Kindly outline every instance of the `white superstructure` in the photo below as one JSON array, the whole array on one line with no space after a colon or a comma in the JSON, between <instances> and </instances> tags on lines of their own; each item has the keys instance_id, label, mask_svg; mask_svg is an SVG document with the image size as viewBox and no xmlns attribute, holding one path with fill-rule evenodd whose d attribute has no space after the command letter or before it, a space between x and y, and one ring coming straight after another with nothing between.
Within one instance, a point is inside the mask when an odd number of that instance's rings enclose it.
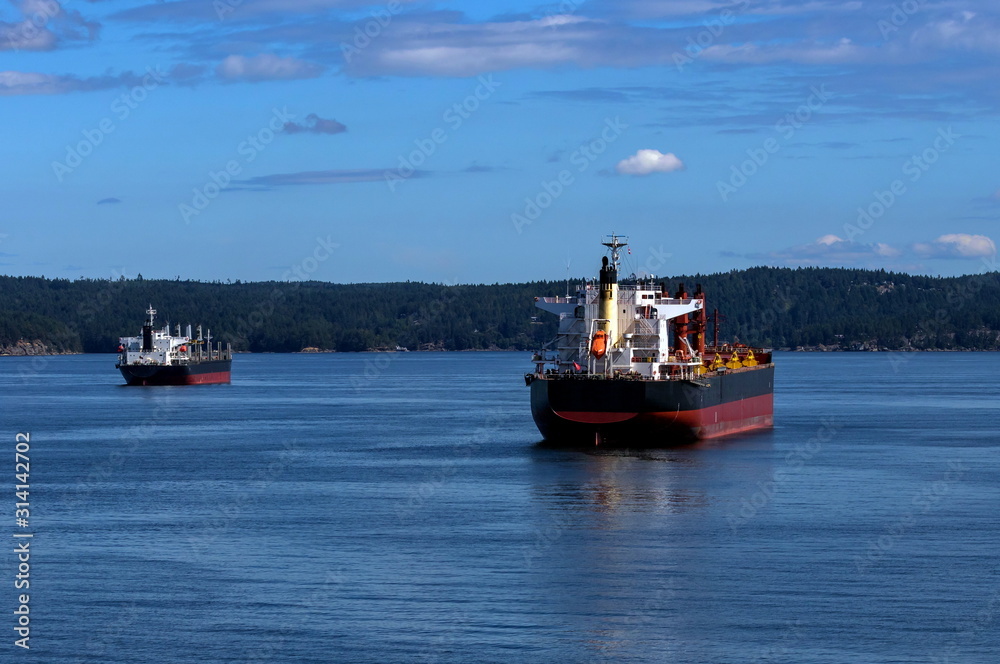
<instances>
[{"instance_id":1,"label":"white superstructure","mask_svg":"<svg viewBox=\"0 0 1000 664\"><path fill-rule=\"evenodd\" d=\"M140 336L119 338L119 365L157 365L162 366L194 364L210 359L229 359L221 348L217 351L212 351L210 330L202 339L201 325L197 329L197 337L192 336L191 325L187 326L186 335L181 335L180 325L176 325L176 334L170 335L169 323L157 331L153 327L156 310L150 305L146 312L147 318Z\"/></svg>"},{"instance_id":2,"label":"white superstructure","mask_svg":"<svg viewBox=\"0 0 1000 664\"><path fill-rule=\"evenodd\" d=\"M628 279L618 284L617 273L620 263L620 249L627 245L627 238L613 235L603 244L611 250L610 262L605 258L600 279L581 284L573 297L536 297L536 307L559 316L558 337L534 358L537 375L545 374L546 365L557 373L588 373L608 376L625 375L651 380L687 379L710 370L705 365L705 329L707 320L704 295L700 288L689 298L682 288L673 298L653 277ZM695 334L695 344L689 341L688 334Z\"/></svg>"}]
</instances>

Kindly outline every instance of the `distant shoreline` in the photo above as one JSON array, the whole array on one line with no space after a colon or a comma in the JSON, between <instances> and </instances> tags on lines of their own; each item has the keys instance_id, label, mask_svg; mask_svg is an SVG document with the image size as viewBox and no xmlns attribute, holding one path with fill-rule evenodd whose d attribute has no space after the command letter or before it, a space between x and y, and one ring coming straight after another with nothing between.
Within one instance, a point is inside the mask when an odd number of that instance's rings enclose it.
<instances>
[{"instance_id":1,"label":"distant shoreline","mask_svg":"<svg viewBox=\"0 0 1000 664\"><path fill-rule=\"evenodd\" d=\"M385 350L347 351L322 350L316 351L290 351L286 352L268 351L262 352L240 351L233 351L233 355L314 355L337 354L345 355L372 354L441 353L470 353L491 352L530 353L535 351L529 350L505 349L467 349L457 350L434 349L428 350L389 351ZM774 352L803 353L911 353L960 353L964 352L987 353L999 351L980 349L890 349L850 350L831 348L774 348ZM116 355L114 351L102 353L88 352L51 352L29 353L11 353L0 349L0 358L21 357L48 357L78 355Z\"/></svg>"}]
</instances>

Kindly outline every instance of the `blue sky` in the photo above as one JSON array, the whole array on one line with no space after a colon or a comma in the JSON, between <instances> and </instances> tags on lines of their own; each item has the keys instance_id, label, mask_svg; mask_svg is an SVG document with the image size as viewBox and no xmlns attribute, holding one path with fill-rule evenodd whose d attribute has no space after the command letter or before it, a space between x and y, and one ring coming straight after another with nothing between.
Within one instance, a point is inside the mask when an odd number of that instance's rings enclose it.
<instances>
[{"instance_id":1,"label":"blue sky","mask_svg":"<svg viewBox=\"0 0 1000 664\"><path fill-rule=\"evenodd\" d=\"M563 0L549 3L328 0L5 0L0 10L0 151L6 202L0 222L0 273L68 278L130 276L252 280L309 278L337 282L420 280L450 283L524 281L596 272L602 234L614 231L632 237L631 269L669 275L768 265L860 266L949 275L993 270L1000 202L996 131L1000 99L1000 9L988 2L944 0L893 2L654 0Z\"/></svg>"}]
</instances>

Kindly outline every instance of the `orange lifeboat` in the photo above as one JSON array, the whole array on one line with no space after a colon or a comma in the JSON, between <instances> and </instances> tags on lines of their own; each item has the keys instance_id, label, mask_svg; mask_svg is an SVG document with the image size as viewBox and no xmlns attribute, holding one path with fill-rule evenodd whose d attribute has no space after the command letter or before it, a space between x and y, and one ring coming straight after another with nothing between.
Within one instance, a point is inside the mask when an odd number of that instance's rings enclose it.
<instances>
[{"instance_id":1,"label":"orange lifeboat","mask_svg":"<svg viewBox=\"0 0 1000 664\"><path fill-rule=\"evenodd\" d=\"M606 354L607 346L607 333L601 329L595 332L592 340L591 349L591 353L594 357L599 359Z\"/></svg>"}]
</instances>

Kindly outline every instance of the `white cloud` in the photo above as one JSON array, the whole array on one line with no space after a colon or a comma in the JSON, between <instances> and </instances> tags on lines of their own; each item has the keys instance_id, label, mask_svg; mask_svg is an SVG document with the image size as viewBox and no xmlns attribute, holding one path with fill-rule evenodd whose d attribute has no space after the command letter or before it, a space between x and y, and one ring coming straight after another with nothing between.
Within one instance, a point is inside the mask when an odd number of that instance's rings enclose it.
<instances>
[{"instance_id":1,"label":"white cloud","mask_svg":"<svg viewBox=\"0 0 1000 664\"><path fill-rule=\"evenodd\" d=\"M12 23L0 22L0 50L49 50L55 47L57 39L54 33L47 29L39 29L29 21L24 21L19 23Z\"/></svg>"},{"instance_id":2,"label":"white cloud","mask_svg":"<svg viewBox=\"0 0 1000 664\"><path fill-rule=\"evenodd\" d=\"M250 57L238 55L231 55L225 58L216 68L216 72L222 79L253 81L278 80L287 80L317 77L323 71L319 65L291 57L282 57L268 53Z\"/></svg>"},{"instance_id":3,"label":"white cloud","mask_svg":"<svg viewBox=\"0 0 1000 664\"><path fill-rule=\"evenodd\" d=\"M463 77L493 70L502 70L526 67L553 66L572 61L575 51L561 44L537 44L526 43L500 46L488 45L451 46L447 45L393 49L378 56L378 65L390 71L404 73Z\"/></svg>"},{"instance_id":4,"label":"white cloud","mask_svg":"<svg viewBox=\"0 0 1000 664\"><path fill-rule=\"evenodd\" d=\"M66 91L72 87L73 81L72 77L59 76L33 72L1 71L0 76L0 95L43 94L53 94Z\"/></svg>"},{"instance_id":5,"label":"white cloud","mask_svg":"<svg viewBox=\"0 0 1000 664\"><path fill-rule=\"evenodd\" d=\"M747 254L746 257L756 260L774 261L790 266L845 266L875 269L882 268L910 270L925 269L917 261L928 258L955 259L970 259L994 256L996 252L996 246L990 238L985 236L959 233L943 235L930 242L912 244L904 249L883 243L866 244L843 239L833 234L824 235L813 242L771 252Z\"/></svg>"},{"instance_id":6,"label":"white cloud","mask_svg":"<svg viewBox=\"0 0 1000 664\"><path fill-rule=\"evenodd\" d=\"M91 41L97 38L100 27L98 23L84 19L78 11L68 11L61 5L59 0L11 0L23 16L24 20L14 23L0 21L0 50L27 51L53 50L62 42Z\"/></svg>"},{"instance_id":7,"label":"white cloud","mask_svg":"<svg viewBox=\"0 0 1000 664\"><path fill-rule=\"evenodd\" d=\"M640 149L633 155L619 162L616 166L616 170L619 174L643 176L659 172L663 173L681 170L685 167L682 161L672 153L663 153L654 149Z\"/></svg>"},{"instance_id":8,"label":"white cloud","mask_svg":"<svg viewBox=\"0 0 1000 664\"><path fill-rule=\"evenodd\" d=\"M914 245L914 251L928 258L976 258L992 256L996 254L996 245L988 236L958 233L942 235L932 242L928 243L919 243Z\"/></svg>"},{"instance_id":9,"label":"white cloud","mask_svg":"<svg viewBox=\"0 0 1000 664\"><path fill-rule=\"evenodd\" d=\"M819 65L867 62L872 58L873 52L870 48L858 46L849 38L843 37L833 42L803 41L791 43L786 42L757 44L747 43L737 45L721 44L708 47L700 54L707 59L727 63L752 64L768 64L778 62L790 62Z\"/></svg>"},{"instance_id":10,"label":"white cloud","mask_svg":"<svg viewBox=\"0 0 1000 664\"><path fill-rule=\"evenodd\" d=\"M159 23L164 21L217 23L222 20L242 20L277 14L281 15L319 13L332 9L355 10L364 3L356 0L218 0L210 2L206 0L175 0L168 2L157 0L122 10L111 16L113 19L137 22ZM394 0L402 4L412 3L416 0ZM99 0L87 0L93 2Z\"/></svg>"},{"instance_id":11,"label":"white cloud","mask_svg":"<svg viewBox=\"0 0 1000 664\"><path fill-rule=\"evenodd\" d=\"M884 243L865 244L846 240L832 234L827 234L810 243L791 247L782 250L764 253L751 254L746 257L758 260L777 261L787 265L804 266L855 266L877 268L885 265L885 259L900 257L903 253L900 249Z\"/></svg>"},{"instance_id":12,"label":"white cloud","mask_svg":"<svg viewBox=\"0 0 1000 664\"><path fill-rule=\"evenodd\" d=\"M393 43L377 42L374 53L367 51L356 57L359 65L403 74L455 76L459 77L524 67L552 67L585 60L587 43L594 29L605 25L574 16L560 14L537 19L478 24L424 23L400 22L394 27Z\"/></svg>"},{"instance_id":13,"label":"white cloud","mask_svg":"<svg viewBox=\"0 0 1000 664\"><path fill-rule=\"evenodd\" d=\"M875 243L872 247L876 254L880 256L893 258L901 256L903 254L902 250L896 248L884 243Z\"/></svg>"},{"instance_id":14,"label":"white cloud","mask_svg":"<svg viewBox=\"0 0 1000 664\"><path fill-rule=\"evenodd\" d=\"M853 12L862 8L862 2L855 0L848 2L841 0L824 0L810 1L796 0L792 3L763 0L677 0L614 0L614 11L641 18L662 18L688 16L697 14L718 15L727 10L734 14L791 15L825 12Z\"/></svg>"},{"instance_id":15,"label":"white cloud","mask_svg":"<svg viewBox=\"0 0 1000 664\"><path fill-rule=\"evenodd\" d=\"M985 52L997 52L1000 48L1000 37L998 37L998 24L995 18L984 16L977 16L975 12L963 11L950 18L931 21L917 29L910 38L913 47L927 49L952 49Z\"/></svg>"},{"instance_id":16,"label":"white cloud","mask_svg":"<svg viewBox=\"0 0 1000 664\"><path fill-rule=\"evenodd\" d=\"M280 173L254 177L237 183L252 188L267 188L283 186L304 185L322 185L348 183L375 182L385 180L386 169L356 169L346 170L339 170L313 171L289 173ZM428 173L424 171L417 171L410 177L425 177Z\"/></svg>"},{"instance_id":17,"label":"white cloud","mask_svg":"<svg viewBox=\"0 0 1000 664\"><path fill-rule=\"evenodd\" d=\"M0 71L0 96L37 95L48 95L109 89L124 86L137 85L149 82L149 74L143 75L130 72L123 72L119 74L107 74L102 76L82 78L70 75L62 75L33 72L9 71ZM158 72L160 80L169 75L165 72Z\"/></svg>"}]
</instances>

